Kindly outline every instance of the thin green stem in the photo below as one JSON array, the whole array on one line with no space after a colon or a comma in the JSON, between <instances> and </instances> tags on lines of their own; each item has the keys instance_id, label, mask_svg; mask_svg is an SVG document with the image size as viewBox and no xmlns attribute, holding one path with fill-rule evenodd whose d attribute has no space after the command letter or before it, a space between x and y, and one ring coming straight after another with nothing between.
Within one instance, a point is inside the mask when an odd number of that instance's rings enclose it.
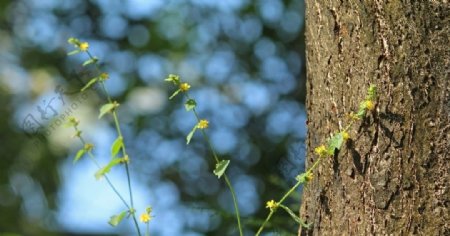
<instances>
[{"instance_id":1,"label":"thin green stem","mask_svg":"<svg viewBox=\"0 0 450 236\"><path fill-rule=\"evenodd\" d=\"M284 195L277 204L277 205L282 204L287 197L294 192L296 188L298 188L301 184L301 182L299 180L288 192L284 194ZM270 221L271 218L275 211L273 210L271 210L269 214L261 226L258 230L256 234L256 236L260 235L260 234L263 230L268 221ZM318 162L317 160L316 163Z\"/></svg>"},{"instance_id":2,"label":"thin green stem","mask_svg":"<svg viewBox=\"0 0 450 236\"><path fill-rule=\"evenodd\" d=\"M277 204L278 206L282 206L285 210L289 208L286 207L281 205L283 201L299 186L304 182L304 179L298 179L297 183L285 194ZM257 236L262 232L265 226L270 220L276 209L271 209L270 213L268 215L263 223L257 232L256 235ZM303 174L309 174L318 166L321 161L321 160L326 157L320 155L319 159L315 161L311 168L310 168ZM350 122L341 132L347 132L352 126L355 122L353 118ZM371 97L365 99L373 100L376 95L372 94L371 96ZM373 92L375 86L371 84L372 92L372 93L376 92ZM365 112L367 112L367 107L365 107ZM370 88L368 93L370 94Z\"/></svg>"},{"instance_id":3,"label":"thin green stem","mask_svg":"<svg viewBox=\"0 0 450 236\"><path fill-rule=\"evenodd\" d=\"M133 221L137 230L139 236L141 236L140 228L139 227L138 222L135 215L135 210L136 209L132 208L131 213Z\"/></svg>"},{"instance_id":4,"label":"thin green stem","mask_svg":"<svg viewBox=\"0 0 450 236\"><path fill-rule=\"evenodd\" d=\"M204 130L202 128L201 132L208 146L208 147L212 153L214 158L217 164L218 163L220 162L220 160L217 155L212 145L208 136ZM200 119L195 110L193 110L195 115L196 115L198 121L199 123Z\"/></svg>"},{"instance_id":5,"label":"thin green stem","mask_svg":"<svg viewBox=\"0 0 450 236\"><path fill-rule=\"evenodd\" d=\"M283 196L279 202L277 202L278 205L282 204L283 201L302 183L302 180L298 180L298 182ZM267 217L257 232L256 235L257 236L262 232L264 228L268 221L270 221L271 218L275 211L276 210L271 210ZM312 172L319 164L324 157L319 157L319 159L314 162L311 168L310 168L304 173L308 174ZM350 122L341 132L347 132L352 126L355 122L356 121L352 119Z\"/></svg>"},{"instance_id":6,"label":"thin green stem","mask_svg":"<svg viewBox=\"0 0 450 236\"><path fill-rule=\"evenodd\" d=\"M279 205L283 203L287 197L291 195L302 183L301 181L297 181L297 183L287 192L284 195L277 203L277 205ZM271 210L269 214L261 226L258 230L256 234L256 236L258 236L263 230L268 221L270 221L271 218L275 211L273 210ZM308 169L305 173L311 173L318 165L321 162L322 158L323 157L319 157L319 159L314 162L312 167Z\"/></svg>"},{"instance_id":7,"label":"thin green stem","mask_svg":"<svg viewBox=\"0 0 450 236\"><path fill-rule=\"evenodd\" d=\"M236 195L233 187L227 175L225 174L224 173L224 178L225 182L231 193L235 210L235 214L238 225L240 236L243 236L243 232L240 218L240 214ZM209 138L209 137L204 130L203 128L201 131L203 137L207 144L216 162L216 163L220 163L220 160L217 155L214 148L213 147ZM197 120L197 122L200 122L200 117L197 112L195 108L192 109L192 110ZM190 99L189 95L186 92L185 95L188 99Z\"/></svg>"},{"instance_id":8,"label":"thin green stem","mask_svg":"<svg viewBox=\"0 0 450 236\"><path fill-rule=\"evenodd\" d=\"M306 173L311 173L316 167L320 162L321 161L323 157L319 157L319 159L314 162L312 167L308 169Z\"/></svg>"},{"instance_id":9,"label":"thin green stem","mask_svg":"<svg viewBox=\"0 0 450 236\"><path fill-rule=\"evenodd\" d=\"M234 189L232 186L230 181L226 174L224 174L224 178L227 185L231 193L235 210L238 226L239 232L241 236L243 235L242 227L240 219L240 214L236 196ZM212 153L214 158L216 161L216 163L219 163L220 161L212 145L208 136L204 130L202 129L201 131L204 138L209 148ZM198 122L200 121L200 118L198 114L194 108L193 111L196 117Z\"/></svg>"},{"instance_id":10,"label":"thin green stem","mask_svg":"<svg viewBox=\"0 0 450 236\"><path fill-rule=\"evenodd\" d=\"M346 131L347 132L351 127L354 123L354 120L351 120L349 124L345 127L343 131Z\"/></svg>"},{"instance_id":11,"label":"thin green stem","mask_svg":"<svg viewBox=\"0 0 450 236\"><path fill-rule=\"evenodd\" d=\"M134 204L132 191L129 167L128 163L125 163L125 166L127 177L128 186L130 198L131 207L134 208ZM119 137L123 137L120 126L120 124L116 110L114 109L112 112L113 117L115 126L117 132ZM106 95L107 93L108 97L108 102L112 103L112 101L109 96L109 92L107 90L103 81L100 81L101 85ZM127 153L125 143L122 147L122 152L124 157L129 155Z\"/></svg>"},{"instance_id":12,"label":"thin green stem","mask_svg":"<svg viewBox=\"0 0 450 236\"><path fill-rule=\"evenodd\" d=\"M130 207L123 197L118 191L112 183L107 175L108 174L104 174L105 178L108 184L115 193L120 199L127 208L130 209ZM91 151L88 151L89 159L100 169L101 167L97 161L96 162L95 157ZM82 135L78 136L82 144L85 145L86 143L83 137L81 136ZM77 133L79 131L77 127L74 127Z\"/></svg>"},{"instance_id":13,"label":"thin green stem","mask_svg":"<svg viewBox=\"0 0 450 236\"><path fill-rule=\"evenodd\" d=\"M231 184L227 175L225 174L224 173L224 178L227 185L231 193L235 210L236 216L237 221L238 225L239 232L241 236L243 235L242 227L240 218L240 214L238 205L236 195L234 189Z\"/></svg>"},{"instance_id":14,"label":"thin green stem","mask_svg":"<svg viewBox=\"0 0 450 236\"><path fill-rule=\"evenodd\" d=\"M132 191L131 181L129 168L129 164L125 161L125 169L126 171L128 188L130 201L130 207L128 207L132 216L135 226L139 236L141 236L141 234L139 226L136 217L135 213L133 196ZM114 110L113 108L112 113L114 120L115 127L119 137L123 137L121 131L120 124L117 113L115 109ZM106 96L109 103L112 103L112 100L103 80L99 80L101 86ZM101 74L102 72L98 63L98 61L95 61L95 67L98 73ZM124 157L128 157L126 150L125 144L123 144L122 147L122 153ZM87 54L92 61L94 58L90 52L86 51Z\"/></svg>"},{"instance_id":15,"label":"thin green stem","mask_svg":"<svg viewBox=\"0 0 450 236\"><path fill-rule=\"evenodd\" d=\"M270 220L272 216L275 212L276 211L270 211L270 212L263 223L260 227L255 235L255 236L259 236L260 234L263 230L265 226Z\"/></svg>"}]
</instances>

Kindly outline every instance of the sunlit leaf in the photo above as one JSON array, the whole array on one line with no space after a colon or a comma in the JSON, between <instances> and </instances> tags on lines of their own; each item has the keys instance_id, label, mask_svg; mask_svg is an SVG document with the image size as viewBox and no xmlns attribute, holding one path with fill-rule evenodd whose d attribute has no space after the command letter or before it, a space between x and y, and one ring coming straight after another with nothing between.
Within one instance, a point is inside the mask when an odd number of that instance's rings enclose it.
<instances>
[{"instance_id":1,"label":"sunlit leaf","mask_svg":"<svg viewBox=\"0 0 450 236\"><path fill-rule=\"evenodd\" d=\"M216 164L216 167L214 171L213 172L219 179L225 172L230 162L230 160L224 160L220 161L220 162Z\"/></svg>"},{"instance_id":2,"label":"sunlit leaf","mask_svg":"<svg viewBox=\"0 0 450 236\"><path fill-rule=\"evenodd\" d=\"M100 109L100 113L98 118L100 119L102 116L111 111L115 108L115 104L111 103L110 103L103 105Z\"/></svg>"},{"instance_id":3,"label":"sunlit leaf","mask_svg":"<svg viewBox=\"0 0 450 236\"><path fill-rule=\"evenodd\" d=\"M115 157L123 146L123 137L121 136L119 136L113 143L111 147L111 156L114 157Z\"/></svg>"},{"instance_id":4,"label":"sunlit leaf","mask_svg":"<svg viewBox=\"0 0 450 236\"><path fill-rule=\"evenodd\" d=\"M92 57L94 58L90 58L90 59L85 61L82 65L82 66L86 66L90 64L95 63L99 60L98 59L97 57Z\"/></svg>"},{"instance_id":5,"label":"sunlit leaf","mask_svg":"<svg viewBox=\"0 0 450 236\"><path fill-rule=\"evenodd\" d=\"M196 106L196 101L193 99L188 99L185 104L185 108L188 112L189 111L195 108Z\"/></svg>"},{"instance_id":6,"label":"sunlit leaf","mask_svg":"<svg viewBox=\"0 0 450 236\"><path fill-rule=\"evenodd\" d=\"M187 136L186 138L187 144L189 144L197 128L197 126L195 126L190 132Z\"/></svg>"},{"instance_id":7,"label":"sunlit leaf","mask_svg":"<svg viewBox=\"0 0 450 236\"><path fill-rule=\"evenodd\" d=\"M179 89L173 93L169 98L170 101L173 97L174 97L179 93L182 91Z\"/></svg>"},{"instance_id":8,"label":"sunlit leaf","mask_svg":"<svg viewBox=\"0 0 450 236\"><path fill-rule=\"evenodd\" d=\"M361 102L359 106L359 107L358 111L356 115L359 119L363 119L365 117L366 111L366 104L365 102Z\"/></svg>"},{"instance_id":9,"label":"sunlit leaf","mask_svg":"<svg viewBox=\"0 0 450 236\"><path fill-rule=\"evenodd\" d=\"M73 123L69 122L65 122L63 126L65 128L67 128L74 127Z\"/></svg>"},{"instance_id":10,"label":"sunlit leaf","mask_svg":"<svg viewBox=\"0 0 450 236\"><path fill-rule=\"evenodd\" d=\"M126 210L116 215L111 216L109 221L108 222L110 225L114 227L118 225L123 219L127 214L128 212L128 210Z\"/></svg>"},{"instance_id":11,"label":"sunlit leaf","mask_svg":"<svg viewBox=\"0 0 450 236\"><path fill-rule=\"evenodd\" d=\"M101 168L95 173L95 177L97 180L104 176L106 174L111 170L111 168L121 163L122 158L113 158L106 166Z\"/></svg>"},{"instance_id":12,"label":"sunlit leaf","mask_svg":"<svg viewBox=\"0 0 450 236\"><path fill-rule=\"evenodd\" d=\"M375 100L377 92L377 89L375 85L373 84L372 84L369 86L367 98L369 100Z\"/></svg>"},{"instance_id":13,"label":"sunlit leaf","mask_svg":"<svg viewBox=\"0 0 450 236\"><path fill-rule=\"evenodd\" d=\"M76 38L71 37L68 39L68 43L73 44L71 45L75 45L79 44L79 40Z\"/></svg>"},{"instance_id":14,"label":"sunlit leaf","mask_svg":"<svg viewBox=\"0 0 450 236\"><path fill-rule=\"evenodd\" d=\"M343 136L344 135L340 132L332 136L328 142L328 145L327 150L330 155L333 155L335 150L335 149L340 150L342 145L344 141Z\"/></svg>"},{"instance_id":15,"label":"sunlit leaf","mask_svg":"<svg viewBox=\"0 0 450 236\"><path fill-rule=\"evenodd\" d=\"M85 91L87 89L92 86L92 85L98 81L98 77L94 77L96 78L92 78L81 90L81 92Z\"/></svg>"},{"instance_id":16,"label":"sunlit leaf","mask_svg":"<svg viewBox=\"0 0 450 236\"><path fill-rule=\"evenodd\" d=\"M75 163L85 154L86 150L83 148L79 150L76 155L73 161L73 163Z\"/></svg>"},{"instance_id":17,"label":"sunlit leaf","mask_svg":"<svg viewBox=\"0 0 450 236\"><path fill-rule=\"evenodd\" d=\"M74 50L66 54L69 56L77 54L81 52L81 51L77 49L75 50Z\"/></svg>"},{"instance_id":18,"label":"sunlit leaf","mask_svg":"<svg viewBox=\"0 0 450 236\"><path fill-rule=\"evenodd\" d=\"M180 79L178 75L170 74L165 80L165 81L175 83L173 84L178 85L180 83Z\"/></svg>"},{"instance_id":19,"label":"sunlit leaf","mask_svg":"<svg viewBox=\"0 0 450 236\"><path fill-rule=\"evenodd\" d=\"M295 178L298 182L302 183L305 183L306 182L306 178L307 174L306 172L304 173L303 173L295 177L297 178Z\"/></svg>"}]
</instances>

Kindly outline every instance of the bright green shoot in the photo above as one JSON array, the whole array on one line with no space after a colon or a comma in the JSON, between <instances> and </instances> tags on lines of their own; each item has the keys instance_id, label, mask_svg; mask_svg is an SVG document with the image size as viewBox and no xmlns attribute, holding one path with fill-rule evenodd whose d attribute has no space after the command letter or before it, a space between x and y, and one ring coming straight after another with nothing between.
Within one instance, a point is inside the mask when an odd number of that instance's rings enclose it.
<instances>
[{"instance_id":1,"label":"bright green shoot","mask_svg":"<svg viewBox=\"0 0 450 236\"><path fill-rule=\"evenodd\" d=\"M98 118L100 119L108 114L112 116L114 120L114 124L117 132L118 137L114 141L111 146L111 157L109 163L102 167L97 162L92 153L93 145L85 142L81 135L81 132L78 128L79 121L74 118L69 118L69 126L74 127L76 132L75 136L80 139L84 146L83 148L78 151L74 159L74 163L80 160L84 154L88 154L91 160L95 163L99 170L95 174L95 178L99 180L104 177L107 180L108 184L128 209L110 217L109 224L112 226L117 226L125 217L132 218L138 235L141 236L140 228L136 216L136 211L134 208L133 193L131 183L129 165L130 158L126 150L126 146L123 137L117 112L116 111L119 106L118 102L112 100L105 86L105 81L109 79L108 73L102 71L98 63L100 60L89 52L89 46L88 42L83 42L75 38L69 38L68 42L76 48L67 55L74 55L80 53L85 53L89 58L81 64L84 66L94 65L97 75L89 80L89 81L81 90L82 93L96 84L98 84L102 89L107 98L107 103L100 107ZM128 186L129 201L126 201L110 181L107 175L110 171L113 168L118 165L123 165L125 168ZM147 213L148 217L141 217L141 221L147 224L147 234L149 233L148 228L148 223L151 219L149 210Z\"/></svg>"},{"instance_id":2,"label":"bright green shoot","mask_svg":"<svg viewBox=\"0 0 450 236\"><path fill-rule=\"evenodd\" d=\"M204 139L208 146L215 160L216 164L215 168L212 172L219 178L224 177L225 182L231 193L234 205L236 218L240 235L242 236L243 232L240 217L239 209L235 192L228 177L225 172L231 160L221 160L217 155L210 141L209 137L205 131L209 126L209 121L205 119L201 119L196 110L196 101L189 96L188 92L191 87L188 83L182 82L179 76L171 74L164 80L171 83L177 87L177 89L168 99L172 99L179 94L182 93L187 99L184 105L187 111L192 111L194 114L198 122L192 129L186 137L186 143L189 144L194 135L197 130L200 130Z\"/></svg>"},{"instance_id":3,"label":"bright green shoot","mask_svg":"<svg viewBox=\"0 0 450 236\"><path fill-rule=\"evenodd\" d=\"M357 114L350 113L351 121L349 125L345 129L334 134L327 140L326 144L323 144L315 148L314 152L319 157L307 171L301 174L296 177L297 183L277 202L271 200L267 202L266 208L271 209L265 220L257 231L256 236L260 235L266 225L270 220L278 208L279 206L283 209L302 227L309 228L311 224L307 224L294 214L289 208L282 204L288 196L294 192L301 184L305 184L309 182L313 179L313 172L323 159L335 155L336 150L340 150L342 146L350 137L349 130L355 121L363 119L368 111L372 111L374 109L376 100L376 85L370 85L365 99L360 105Z\"/></svg>"}]
</instances>

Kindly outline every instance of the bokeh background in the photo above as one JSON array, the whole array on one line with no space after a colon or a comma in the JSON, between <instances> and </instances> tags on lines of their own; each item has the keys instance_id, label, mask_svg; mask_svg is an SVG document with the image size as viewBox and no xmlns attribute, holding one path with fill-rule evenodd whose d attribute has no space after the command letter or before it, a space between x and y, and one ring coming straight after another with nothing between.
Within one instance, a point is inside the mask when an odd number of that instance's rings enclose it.
<instances>
[{"instance_id":1,"label":"bokeh background","mask_svg":"<svg viewBox=\"0 0 450 236\"><path fill-rule=\"evenodd\" d=\"M104 95L93 90L83 94L77 92L95 73L94 68L81 66L87 55L66 56L72 49L66 40L71 36L89 42L91 53L100 58L101 67L111 75L106 85L116 101L121 103L119 114L131 163L132 183L138 215L150 204L155 218L150 223L151 235L237 235L231 195L225 185L212 174L214 162L200 135L195 135L190 145L185 145L185 136L196 123L193 114L185 111L182 96L167 100L175 88L163 81L169 73L177 74L192 85L191 94L197 101L199 114L210 121L209 133L213 145L222 158L231 160L228 173L237 193L246 235L253 235L268 213L264 202L279 198L295 182L294 177L304 169L306 125L305 101L304 10L304 0L172 0L65 0L0 0L0 235L11 235L135 235L131 220L125 221L115 228L108 225L109 217L125 208L103 180L95 181L96 166L86 158L73 165L72 160L81 145L77 139L71 138L74 131L64 126L66 115L72 115L80 119L84 137L96 146L95 153L100 163L108 163L109 147L117 135L110 119L97 120L99 106L105 102ZM281 211L274 215L265 235L295 235L298 226L288 215ZM123 168L115 168L110 175L111 180L126 197L127 186ZM300 206L300 189L287 202L294 211Z\"/></svg>"}]
</instances>

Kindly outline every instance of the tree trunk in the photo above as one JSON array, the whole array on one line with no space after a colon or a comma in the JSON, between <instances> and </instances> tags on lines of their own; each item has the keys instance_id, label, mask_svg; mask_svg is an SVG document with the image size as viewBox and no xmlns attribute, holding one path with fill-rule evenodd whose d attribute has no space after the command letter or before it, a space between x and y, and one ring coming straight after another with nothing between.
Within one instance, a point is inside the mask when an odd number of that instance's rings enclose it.
<instances>
[{"instance_id":1,"label":"tree trunk","mask_svg":"<svg viewBox=\"0 0 450 236\"><path fill-rule=\"evenodd\" d=\"M334 157L325 159L314 172L314 179L305 186L300 217L313 224L310 229L300 229L299 235L450 235L449 203L450 141L449 34L449 4L447 0L410 1L406 0L342 1L313 0L307 2L306 16L307 66L307 104L309 124L307 145L308 149L307 167L318 158L313 152L314 148L326 142L329 135L348 124L347 114L358 109L358 104L364 99L369 84L376 84L378 91L376 109L366 116L365 120L355 123L350 130L351 138Z\"/></svg>"}]
</instances>

